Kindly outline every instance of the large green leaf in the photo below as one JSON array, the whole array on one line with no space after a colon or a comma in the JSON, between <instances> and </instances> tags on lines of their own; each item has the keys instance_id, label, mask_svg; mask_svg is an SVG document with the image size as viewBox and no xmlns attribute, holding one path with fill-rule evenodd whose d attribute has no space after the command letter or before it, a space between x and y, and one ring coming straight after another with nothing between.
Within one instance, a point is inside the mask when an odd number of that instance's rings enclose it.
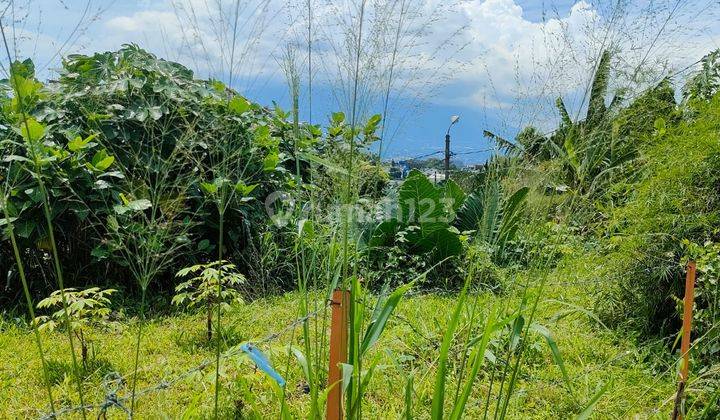
<instances>
[{"instance_id":1,"label":"large green leaf","mask_svg":"<svg viewBox=\"0 0 720 420\"><path fill-rule=\"evenodd\" d=\"M462 243L459 238L458 234L446 228L444 229L436 230L432 235L432 239L435 244L434 255L436 260L441 260L451 256L461 255L462 249Z\"/></svg>"},{"instance_id":2,"label":"large green leaf","mask_svg":"<svg viewBox=\"0 0 720 420\"><path fill-rule=\"evenodd\" d=\"M610 54L608 50L604 50L599 61L594 77L591 90L586 119L587 126L591 129L596 126L605 118L606 112L605 98L607 91L610 69Z\"/></svg>"},{"instance_id":3,"label":"large green leaf","mask_svg":"<svg viewBox=\"0 0 720 420\"><path fill-rule=\"evenodd\" d=\"M390 246L393 244L395 236L397 232L399 224L396 219L391 219L378 224L373 230L371 236L368 242L368 246L372 248Z\"/></svg>"},{"instance_id":4,"label":"large green leaf","mask_svg":"<svg viewBox=\"0 0 720 420\"><path fill-rule=\"evenodd\" d=\"M399 189L398 200L399 200L398 207L400 211L399 218L403 223L429 223L444 220L444 214L442 205L440 192L427 178L424 174L417 170L412 170Z\"/></svg>"},{"instance_id":5,"label":"large green leaf","mask_svg":"<svg viewBox=\"0 0 720 420\"><path fill-rule=\"evenodd\" d=\"M448 227L447 223L441 222L433 222L429 223L423 223L418 226L416 225L411 226L405 230L405 237L409 245L411 253L422 254L432 251L436 247L438 238L437 236L439 231L447 231Z\"/></svg>"},{"instance_id":6,"label":"large green leaf","mask_svg":"<svg viewBox=\"0 0 720 420\"><path fill-rule=\"evenodd\" d=\"M466 199L466 195L460 186L458 186L456 182L450 179L443 185L442 196L442 200L445 207L445 211L450 210L455 213L462 205Z\"/></svg>"}]
</instances>

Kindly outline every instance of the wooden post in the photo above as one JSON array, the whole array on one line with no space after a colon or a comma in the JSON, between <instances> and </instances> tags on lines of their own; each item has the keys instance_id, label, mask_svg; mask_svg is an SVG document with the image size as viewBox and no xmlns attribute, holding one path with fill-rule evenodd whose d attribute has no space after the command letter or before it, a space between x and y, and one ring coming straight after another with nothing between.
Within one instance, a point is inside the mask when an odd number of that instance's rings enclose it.
<instances>
[{"instance_id":1,"label":"wooden post","mask_svg":"<svg viewBox=\"0 0 720 420\"><path fill-rule=\"evenodd\" d=\"M694 301L694 292L696 272L696 262L691 260L687 265L684 302L683 325L681 346L682 364L681 362L680 376L672 418L674 420L682 420L682 412L681 408L684 390L688 379L689 365L689 354Z\"/></svg>"},{"instance_id":2,"label":"wooden post","mask_svg":"<svg viewBox=\"0 0 720 420\"><path fill-rule=\"evenodd\" d=\"M348 314L350 298L349 291L337 289L333 291L331 303L332 308L331 321L330 346L328 380L328 387L331 388L327 400L327 407L326 416L327 420L342 420L343 418L342 370L340 364L347 362L348 320Z\"/></svg>"}]
</instances>

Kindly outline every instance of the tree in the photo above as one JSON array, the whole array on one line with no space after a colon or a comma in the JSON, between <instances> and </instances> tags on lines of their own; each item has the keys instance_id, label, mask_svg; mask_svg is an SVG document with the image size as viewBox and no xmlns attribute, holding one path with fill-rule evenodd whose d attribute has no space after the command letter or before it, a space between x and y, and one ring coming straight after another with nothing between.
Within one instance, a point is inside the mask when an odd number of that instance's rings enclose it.
<instances>
[{"instance_id":1,"label":"tree","mask_svg":"<svg viewBox=\"0 0 720 420\"><path fill-rule=\"evenodd\" d=\"M245 277L237 271L236 266L226 261L216 261L209 263L196 265L182 269L177 273L177 277L185 277L193 275L190 279L179 284L175 289L176 293L171 302L176 305L184 305L189 308L203 306L207 308L207 338L209 342L212 338L212 315L214 306L219 304L221 309L225 310L229 308L231 303L242 303L243 299L237 287L245 282Z\"/></svg>"},{"instance_id":2,"label":"tree","mask_svg":"<svg viewBox=\"0 0 720 420\"><path fill-rule=\"evenodd\" d=\"M67 325L62 303L61 290L53 291L50 296L40 301L37 305L37 309L57 309L51 315L35 317L35 321L40 330L52 331L58 328L69 329L81 342L81 353L83 368L87 370L88 354L88 341L87 331L92 328L111 329L115 324L108 319L111 312L109 307L111 303L109 296L117 291L113 289L101 289L96 286L80 291L74 288L63 289L67 300L68 319L69 325Z\"/></svg>"}]
</instances>

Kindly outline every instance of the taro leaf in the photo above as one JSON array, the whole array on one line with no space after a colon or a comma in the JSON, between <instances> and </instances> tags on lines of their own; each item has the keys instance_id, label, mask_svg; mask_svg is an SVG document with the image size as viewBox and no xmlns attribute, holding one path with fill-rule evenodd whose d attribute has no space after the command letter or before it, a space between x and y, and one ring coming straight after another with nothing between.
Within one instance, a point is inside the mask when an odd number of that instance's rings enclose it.
<instances>
[{"instance_id":1,"label":"taro leaf","mask_svg":"<svg viewBox=\"0 0 720 420\"><path fill-rule=\"evenodd\" d=\"M457 233L449 231L449 227L447 223L441 222L435 222L433 223L424 223L420 225L419 229L412 229L407 232L406 237L414 253L419 254L435 251L444 258L451 255L457 255L461 247Z\"/></svg>"},{"instance_id":2,"label":"taro leaf","mask_svg":"<svg viewBox=\"0 0 720 420\"><path fill-rule=\"evenodd\" d=\"M453 211L457 211L461 207L464 202L466 197L465 193L460 186L458 186L456 182L451 179L449 179L444 185L442 193L442 200L446 207Z\"/></svg>"},{"instance_id":3,"label":"taro leaf","mask_svg":"<svg viewBox=\"0 0 720 420\"><path fill-rule=\"evenodd\" d=\"M443 223L425 223L418 226L411 226L407 228L402 232L405 240L409 246L412 253L417 254L423 254L432 251L435 245L434 241L436 231L440 230L447 229L447 224Z\"/></svg>"},{"instance_id":4,"label":"taro leaf","mask_svg":"<svg viewBox=\"0 0 720 420\"><path fill-rule=\"evenodd\" d=\"M399 218L402 222L409 223L427 223L435 222L444 218L442 204L440 201L440 192L420 171L413 169L400 187L398 195L398 207L400 211Z\"/></svg>"},{"instance_id":5,"label":"taro leaf","mask_svg":"<svg viewBox=\"0 0 720 420\"><path fill-rule=\"evenodd\" d=\"M448 229L441 229L433 233L433 237L435 244L434 255L436 260L441 260L453 256L459 255L462 251L462 244L456 232L453 232Z\"/></svg>"},{"instance_id":6,"label":"taro leaf","mask_svg":"<svg viewBox=\"0 0 720 420\"><path fill-rule=\"evenodd\" d=\"M397 232L399 223L396 219L390 219L378 224L373 231L371 237L368 242L368 246L372 248L377 247L390 246L392 245Z\"/></svg>"}]
</instances>

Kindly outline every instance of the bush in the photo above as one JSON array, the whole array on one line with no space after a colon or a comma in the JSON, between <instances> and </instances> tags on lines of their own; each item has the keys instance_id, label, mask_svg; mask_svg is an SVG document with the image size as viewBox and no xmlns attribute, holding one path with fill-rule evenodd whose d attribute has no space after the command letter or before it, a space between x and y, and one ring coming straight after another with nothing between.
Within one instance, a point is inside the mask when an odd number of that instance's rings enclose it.
<instances>
[{"instance_id":1,"label":"bush","mask_svg":"<svg viewBox=\"0 0 720 420\"><path fill-rule=\"evenodd\" d=\"M710 102L698 105L696 117L664 132L658 132L653 142L644 149L643 158L647 162L643 180L635 185L627 204L614 211L606 231L607 277L610 282L598 300L598 310L608 322L626 325L646 336L656 334L669 335L678 332L680 320L674 302L683 296L684 268L680 261L685 254L682 244L683 238L700 244L706 240L716 240L720 227L720 146L717 140L720 133L720 95Z\"/></svg>"},{"instance_id":2,"label":"bush","mask_svg":"<svg viewBox=\"0 0 720 420\"><path fill-rule=\"evenodd\" d=\"M75 274L68 285L83 285L102 277L108 283L132 290L137 288L131 282L132 256L128 255L128 239L137 238L139 247L154 246L158 254L169 251L168 260L158 266L154 284L162 288L172 285L172 273L182 266L211 258L217 249L218 213L205 188L232 182L232 188L244 188L228 206L225 216L225 256L238 261L253 240L268 227L262 201L269 193L294 187L294 151L311 150L318 139L318 129L300 125L301 142L293 140L286 113L279 109L271 110L250 102L218 81L195 79L191 71L179 64L162 60L131 44L117 51L89 55L71 55L64 60L59 79L44 86L35 80L32 62L13 63L13 71L29 91L25 110L43 131L43 175L46 180L60 258L65 271ZM50 287L40 273L47 268L47 233L35 179L25 169L28 152L18 133L19 122L7 80L2 86L0 126L8 140L0 143L0 170L9 176L0 179L8 188L8 208L34 290L43 295ZM0 268L13 276L12 254L8 238L0 237ZM234 160L233 179L226 179L215 164L221 158ZM15 286L4 293L15 294ZM157 231L165 231L164 239Z\"/></svg>"}]
</instances>

